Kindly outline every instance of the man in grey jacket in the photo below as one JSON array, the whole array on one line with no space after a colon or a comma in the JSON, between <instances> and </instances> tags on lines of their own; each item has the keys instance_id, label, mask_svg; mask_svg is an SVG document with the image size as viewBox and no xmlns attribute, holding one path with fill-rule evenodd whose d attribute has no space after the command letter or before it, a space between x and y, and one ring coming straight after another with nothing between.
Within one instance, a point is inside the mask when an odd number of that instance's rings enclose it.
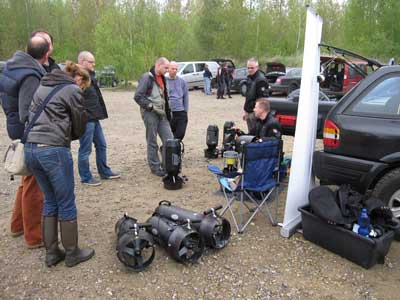
<instances>
[{"instance_id":1,"label":"man in grey jacket","mask_svg":"<svg viewBox=\"0 0 400 300\"><path fill-rule=\"evenodd\" d=\"M177 75L178 69L178 65L175 61L171 61L169 67L169 75L167 78L167 82L169 101L170 108L172 112L172 119L170 123L173 134L176 139L183 140L186 130L188 122L188 115L189 101L188 90L186 82L181 78Z\"/></svg>"},{"instance_id":2,"label":"man in grey jacket","mask_svg":"<svg viewBox=\"0 0 400 300\"><path fill-rule=\"evenodd\" d=\"M158 154L157 134L160 136L163 146L168 139L172 139L173 136L169 122L171 118L168 100L168 95L165 77L164 76L168 70L169 62L166 58L162 57L156 60L155 65L151 68L149 72L144 73L140 79L133 99L138 103L146 130L147 152L147 158L150 169L153 174L161 177L166 174ZM165 160L165 147L162 147L163 163Z\"/></svg>"}]
</instances>

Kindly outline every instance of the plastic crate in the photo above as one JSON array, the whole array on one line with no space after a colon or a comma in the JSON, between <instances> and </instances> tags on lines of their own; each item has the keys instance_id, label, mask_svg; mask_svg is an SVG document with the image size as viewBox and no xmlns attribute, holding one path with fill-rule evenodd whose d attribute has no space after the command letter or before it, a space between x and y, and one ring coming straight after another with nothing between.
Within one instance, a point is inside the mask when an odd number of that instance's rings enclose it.
<instances>
[{"instance_id":1,"label":"plastic crate","mask_svg":"<svg viewBox=\"0 0 400 300\"><path fill-rule=\"evenodd\" d=\"M377 263L382 264L384 263L385 257L389 250L392 241L394 237L394 231L388 231L378 238L370 238L362 236L342 227L330 224L326 221L314 215L310 210L310 206L304 206L306 207L299 208L302 218L303 235L305 239L310 241L363 267L369 269Z\"/></svg>"}]
</instances>

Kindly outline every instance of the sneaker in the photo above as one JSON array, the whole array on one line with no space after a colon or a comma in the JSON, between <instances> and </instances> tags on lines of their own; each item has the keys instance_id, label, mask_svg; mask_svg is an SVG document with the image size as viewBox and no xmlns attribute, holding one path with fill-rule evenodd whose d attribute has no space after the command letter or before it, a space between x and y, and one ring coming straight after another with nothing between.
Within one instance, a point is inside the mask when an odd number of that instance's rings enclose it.
<instances>
[{"instance_id":1,"label":"sneaker","mask_svg":"<svg viewBox=\"0 0 400 300\"><path fill-rule=\"evenodd\" d=\"M163 177L167 174L166 173L165 171L161 169L156 169L158 170L152 170L151 172L155 175L159 177Z\"/></svg>"},{"instance_id":2,"label":"sneaker","mask_svg":"<svg viewBox=\"0 0 400 300\"><path fill-rule=\"evenodd\" d=\"M82 183L82 184L92 186L97 186L101 185L101 182L98 180L94 178L91 178L90 180L83 182Z\"/></svg>"},{"instance_id":3,"label":"sneaker","mask_svg":"<svg viewBox=\"0 0 400 300\"><path fill-rule=\"evenodd\" d=\"M102 177L100 178L106 180L111 179L117 179L121 177L122 176L118 173L112 173L112 174L106 177Z\"/></svg>"}]
</instances>

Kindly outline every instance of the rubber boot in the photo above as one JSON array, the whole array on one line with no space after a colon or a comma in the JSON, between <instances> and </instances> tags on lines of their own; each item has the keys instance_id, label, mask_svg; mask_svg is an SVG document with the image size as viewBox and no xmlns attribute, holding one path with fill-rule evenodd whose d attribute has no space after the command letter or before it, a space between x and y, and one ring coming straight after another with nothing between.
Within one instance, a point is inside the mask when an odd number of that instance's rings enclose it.
<instances>
[{"instance_id":1,"label":"rubber boot","mask_svg":"<svg viewBox=\"0 0 400 300\"><path fill-rule=\"evenodd\" d=\"M60 249L58 243L58 221L57 217L53 216L47 216L43 217L42 224L42 236L46 251L45 263L47 267L51 267L56 265L65 258L65 252Z\"/></svg>"},{"instance_id":2,"label":"rubber boot","mask_svg":"<svg viewBox=\"0 0 400 300\"><path fill-rule=\"evenodd\" d=\"M95 252L92 248L80 249L78 246L78 228L77 221L75 218L74 220L64 221L60 221L61 231L61 237L62 243L66 253L65 260L65 265L68 267L72 267L80 263L88 260L93 257Z\"/></svg>"}]
</instances>

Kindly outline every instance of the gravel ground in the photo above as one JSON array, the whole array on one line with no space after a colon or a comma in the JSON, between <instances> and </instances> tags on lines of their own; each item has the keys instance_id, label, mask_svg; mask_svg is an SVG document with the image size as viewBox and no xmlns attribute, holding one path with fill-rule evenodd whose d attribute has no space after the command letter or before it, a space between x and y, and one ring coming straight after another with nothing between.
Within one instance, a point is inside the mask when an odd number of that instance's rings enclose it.
<instances>
[{"instance_id":1,"label":"gravel ground","mask_svg":"<svg viewBox=\"0 0 400 300\"><path fill-rule=\"evenodd\" d=\"M18 182L9 182L7 174L0 168L0 299L324 299L399 299L397 289L400 278L399 243L393 242L384 264L366 270L305 240L301 234L297 233L289 239L281 238L278 227L272 227L262 215L258 216L243 235L233 234L228 247L219 251L207 250L197 264L187 266L179 264L168 257L165 251L158 247L155 260L147 270L141 273L127 272L115 255L116 238L113 227L124 212L142 221L148 219L160 200L168 200L179 206L199 211L223 202L216 180L206 169L210 162L204 158L206 128L210 124L218 124L221 136L224 120L236 120L239 127L245 128L244 123L240 121L243 98L237 94L230 100L217 100L213 97L204 97L200 91L190 91L189 125L185 145L183 172L189 180L180 191L168 191L163 188L160 178L150 174L145 157L144 128L137 105L132 101L133 92L103 91L107 102L110 118L102 122L107 139L109 164L115 170L121 172L123 178L113 181L104 181L100 187L87 187L80 184L75 166L76 196L79 219L81 245L95 247L96 253L94 258L73 268L67 268L62 264L50 269L44 267L44 249L27 250L22 237L12 238L9 234L9 221ZM0 113L0 153L4 153L8 140L5 131L4 114ZM279 212L283 211L287 188L283 186L280 197ZM291 153L292 139L285 136L285 153ZM72 146L75 161L78 147L76 142ZM216 159L211 162L222 166L222 159ZM94 171L94 154L90 163Z\"/></svg>"}]
</instances>

